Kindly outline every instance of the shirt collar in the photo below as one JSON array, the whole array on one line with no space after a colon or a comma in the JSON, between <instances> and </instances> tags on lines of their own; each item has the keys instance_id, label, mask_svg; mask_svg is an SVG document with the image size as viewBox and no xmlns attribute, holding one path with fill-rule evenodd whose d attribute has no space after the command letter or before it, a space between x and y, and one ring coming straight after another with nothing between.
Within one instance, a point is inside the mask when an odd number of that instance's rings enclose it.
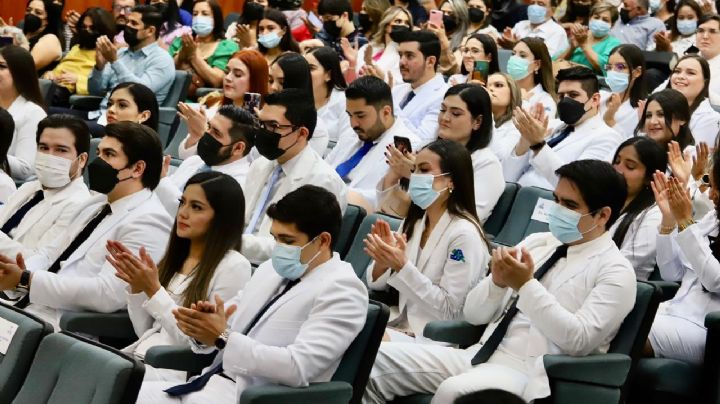
<instances>
[{"instance_id":1,"label":"shirt collar","mask_svg":"<svg viewBox=\"0 0 720 404\"><path fill-rule=\"evenodd\" d=\"M610 232L605 231L601 236L595 239L581 244L570 246L568 248L568 256L585 255L589 256L594 254L601 253L605 250L610 243L613 243L611 237Z\"/></svg>"},{"instance_id":2,"label":"shirt collar","mask_svg":"<svg viewBox=\"0 0 720 404\"><path fill-rule=\"evenodd\" d=\"M129 55L138 55L149 56L152 51L156 48L159 47L156 42L154 42L144 47L137 50L138 51L133 51L128 47L126 51Z\"/></svg>"},{"instance_id":3,"label":"shirt collar","mask_svg":"<svg viewBox=\"0 0 720 404\"><path fill-rule=\"evenodd\" d=\"M291 159L280 165L281 169L286 175L291 172L293 172L294 168L298 165L300 160L301 160L303 155L308 152L308 149L311 149L310 145L306 144L303 150Z\"/></svg>"},{"instance_id":4,"label":"shirt collar","mask_svg":"<svg viewBox=\"0 0 720 404\"><path fill-rule=\"evenodd\" d=\"M148 199L152 196L152 191L144 187L142 190L126 196L115 201L110 203L111 209L113 213L128 210L134 206L138 206L144 201Z\"/></svg>"}]
</instances>

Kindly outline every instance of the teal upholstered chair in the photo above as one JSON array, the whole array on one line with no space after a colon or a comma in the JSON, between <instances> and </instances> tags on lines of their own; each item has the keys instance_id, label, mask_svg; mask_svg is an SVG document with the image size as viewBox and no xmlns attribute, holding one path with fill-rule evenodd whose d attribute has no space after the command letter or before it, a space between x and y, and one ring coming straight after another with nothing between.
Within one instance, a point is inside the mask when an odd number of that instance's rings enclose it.
<instances>
[{"instance_id":1,"label":"teal upholstered chair","mask_svg":"<svg viewBox=\"0 0 720 404\"><path fill-rule=\"evenodd\" d=\"M358 228L349 250L344 260L352 265L356 273L361 280L365 281L365 272L372 259L365 253L363 241L370 231L371 227L378 219L382 219L388 222L393 230L397 230L400 226L402 220L398 218L378 213L374 213L365 217Z\"/></svg>"},{"instance_id":2,"label":"teal upholstered chair","mask_svg":"<svg viewBox=\"0 0 720 404\"><path fill-rule=\"evenodd\" d=\"M103 343L119 349L126 347L138 339L133 327L127 311L120 311L113 313L75 312L66 312L61 316L60 323L60 329L67 331L97 337Z\"/></svg>"},{"instance_id":3,"label":"teal upholstered chair","mask_svg":"<svg viewBox=\"0 0 720 404\"><path fill-rule=\"evenodd\" d=\"M504 191L497 202L491 214L486 221L483 226L485 233L494 237L494 236L498 234L507 220L513 205L516 196L520 188L519 184L513 183L506 183Z\"/></svg>"},{"instance_id":4,"label":"teal upholstered chair","mask_svg":"<svg viewBox=\"0 0 720 404\"><path fill-rule=\"evenodd\" d=\"M351 246L356 233L366 215L366 211L362 207L350 204L349 204L346 209L343 216L340 232L338 238L335 243L334 251L338 253L343 260L348 252Z\"/></svg>"},{"instance_id":5,"label":"teal upholstered chair","mask_svg":"<svg viewBox=\"0 0 720 404\"><path fill-rule=\"evenodd\" d=\"M500 245L513 246L517 244L530 234L548 231L548 224L531 219L539 198L553 200L553 195L552 191L547 190L535 187L522 187L518 191L507 219L502 228L496 235L492 242Z\"/></svg>"}]
</instances>

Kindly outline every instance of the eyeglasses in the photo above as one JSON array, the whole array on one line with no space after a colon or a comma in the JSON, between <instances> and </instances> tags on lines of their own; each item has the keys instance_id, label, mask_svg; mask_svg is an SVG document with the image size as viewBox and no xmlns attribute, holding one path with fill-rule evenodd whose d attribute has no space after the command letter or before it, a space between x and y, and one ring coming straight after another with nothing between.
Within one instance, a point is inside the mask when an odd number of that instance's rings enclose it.
<instances>
[{"instance_id":1,"label":"eyeglasses","mask_svg":"<svg viewBox=\"0 0 720 404\"><path fill-rule=\"evenodd\" d=\"M622 72L630 68L629 67L628 65L624 63L617 63L615 64L606 64L604 67L605 70L608 71Z\"/></svg>"},{"instance_id":2,"label":"eyeglasses","mask_svg":"<svg viewBox=\"0 0 720 404\"><path fill-rule=\"evenodd\" d=\"M270 121L260 121L259 123L260 127L269 131L276 133L280 129L292 129L291 133L297 129L298 127L294 125L291 124L287 125L283 125L276 123L278 122Z\"/></svg>"},{"instance_id":3,"label":"eyeglasses","mask_svg":"<svg viewBox=\"0 0 720 404\"><path fill-rule=\"evenodd\" d=\"M698 28L696 32L698 36L699 35L705 35L703 34L714 35L720 33L720 30L716 29L710 29L702 28Z\"/></svg>"},{"instance_id":4,"label":"eyeglasses","mask_svg":"<svg viewBox=\"0 0 720 404\"><path fill-rule=\"evenodd\" d=\"M128 6L113 6L113 10L116 12L121 13L128 14L132 12L132 7Z\"/></svg>"}]
</instances>

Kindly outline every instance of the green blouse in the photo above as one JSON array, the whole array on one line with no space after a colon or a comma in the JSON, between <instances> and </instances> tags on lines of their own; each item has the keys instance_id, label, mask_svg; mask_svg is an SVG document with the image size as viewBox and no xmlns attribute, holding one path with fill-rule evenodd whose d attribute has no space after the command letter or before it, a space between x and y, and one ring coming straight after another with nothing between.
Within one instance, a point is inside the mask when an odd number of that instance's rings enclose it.
<instances>
[{"instance_id":1,"label":"green blouse","mask_svg":"<svg viewBox=\"0 0 720 404\"><path fill-rule=\"evenodd\" d=\"M239 50L239 47L237 43L231 40L221 40L217 46L213 54L206 59L206 62L212 67L218 68L224 71L228 62L228 61L233 54ZM172 43L168 50L171 56L174 57L179 52L182 47L182 38L178 36Z\"/></svg>"},{"instance_id":2,"label":"green blouse","mask_svg":"<svg viewBox=\"0 0 720 404\"><path fill-rule=\"evenodd\" d=\"M608 62L610 51L622 43L616 38L610 35L609 35L602 41L594 44L590 47L598 54L598 59L602 74L604 75L605 71L604 67ZM571 55L570 61L587 66L592 69L597 73L598 73L589 61L580 47L577 47Z\"/></svg>"}]
</instances>

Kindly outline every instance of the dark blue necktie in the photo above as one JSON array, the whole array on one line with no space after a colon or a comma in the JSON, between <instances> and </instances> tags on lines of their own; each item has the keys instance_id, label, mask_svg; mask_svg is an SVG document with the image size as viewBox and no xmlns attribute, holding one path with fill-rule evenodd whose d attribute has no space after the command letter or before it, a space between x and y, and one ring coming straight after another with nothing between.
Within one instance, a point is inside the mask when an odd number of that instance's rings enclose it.
<instances>
[{"instance_id":1,"label":"dark blue necktie","mask_svg":"<svg viewBox=\"0 0 720 404\"><path fill-rule=\"evenodd\" d=\"M399 105L401 109L404 109L407 104L414 98L416 94L415 95L414 91L410 91L407 95L404 100L401 101Z\"/></svg>"},{"instance_id":2,"label":"dark blue necktie","mask_svg":"<svg viewBox=\"0 0 720 404\"><path fill-rule=\"evenodd\" d=\"M340 164L336 167L336 171L341 178L345 179L350 172L356 167L373 146L373 142L364 142L362 146L346 161Z\"/></svg>"},{"instance_id":3,"label":"dark blue necktie","mask_svg":"<svg viewBox=\"0 0 720 404\"><path fill-rule=\"evenodd\" d=\"M556 136L547 141L547 145L551 148L552 148L559 144L573 132L575 128L574 126L568 126L565 128Z\"/></svg>"},{"instance_id":4,"label":"dark blue necktie","mask_svg":"<svg viewBox=\"0 0 720 404\"><path fill-rule=\"evenodd\" d=\"M24 217L29 211L31 209L44 199L44 194L42 190L38 190L31 199L18 209L7 221L0 229L3 233L9 236L9 234L12 230L18 226Z\"/></svg>"}]
</instances>

